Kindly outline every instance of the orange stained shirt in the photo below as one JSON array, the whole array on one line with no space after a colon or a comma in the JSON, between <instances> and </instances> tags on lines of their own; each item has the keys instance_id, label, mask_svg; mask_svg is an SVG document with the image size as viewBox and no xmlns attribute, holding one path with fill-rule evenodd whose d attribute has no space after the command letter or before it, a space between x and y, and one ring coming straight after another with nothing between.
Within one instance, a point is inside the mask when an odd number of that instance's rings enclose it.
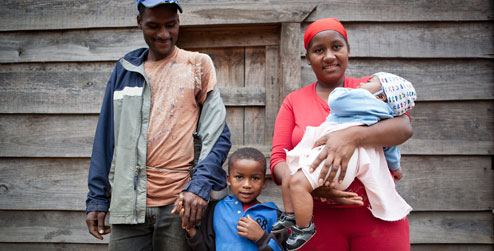
<instances>
[{"instance_id":1,"label":"orange stained shirt","mask_svg":"<svg viewBox=\"0 0 494 251\"><path fill-rule=\"evenodd\" d=\"M147 206L161 206L174 203L178 195L190 180L189 170L193 167L193 139L192 135L196 128L200 110L200 106L204 103L208 92L214 88L217 81L213 62L208 55L196 52L191 52L175 47L173 53L163 60L150 62L145 60L144 67L146 74L150 81L151 95L150 121L147 138Z\"/></svg>"}]
</instances>

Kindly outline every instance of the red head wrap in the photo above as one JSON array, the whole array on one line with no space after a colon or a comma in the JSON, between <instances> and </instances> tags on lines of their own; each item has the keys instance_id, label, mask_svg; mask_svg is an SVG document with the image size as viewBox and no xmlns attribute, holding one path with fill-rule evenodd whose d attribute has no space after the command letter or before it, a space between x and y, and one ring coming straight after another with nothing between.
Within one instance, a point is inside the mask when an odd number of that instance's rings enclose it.
<instances>
[{"instance_id":1,"label":"red head wrap","mask_svg":"<svg viewBox=\"0 0 494 251\"><path fill-rule=\"evenodd\" d=\"M324 19L321 19L314 22L308 26L304 34L304 41L305 49L307 50L310 42L313 37L318 33L322 31L331 30L337 31L338 32L344 36L347 41L348 41L347 34L345 29L338 19L334 18L328 18Z\"/></svg>"}]
</instances>

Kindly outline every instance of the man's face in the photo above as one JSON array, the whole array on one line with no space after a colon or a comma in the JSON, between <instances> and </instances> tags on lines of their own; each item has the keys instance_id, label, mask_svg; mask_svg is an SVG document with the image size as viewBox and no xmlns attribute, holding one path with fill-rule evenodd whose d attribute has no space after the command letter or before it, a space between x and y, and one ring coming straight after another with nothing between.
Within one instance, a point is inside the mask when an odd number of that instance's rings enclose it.
<instances>
[{"instance_id":1,"label":"man's face","mask_svg":"<svg viewBox=\"0 0 494 251\"><path fill-rule=\"evenodd\" d=\"M146 42L150 49L147 60L156 61L163 59L170 55L173 51L178 38L179 30L179 17L175 8L172 6L166 4L162 4L152 8L146 8L141 16L137 16L138 27L142 29L145 42Z\"/></svg>"}]
</instances>

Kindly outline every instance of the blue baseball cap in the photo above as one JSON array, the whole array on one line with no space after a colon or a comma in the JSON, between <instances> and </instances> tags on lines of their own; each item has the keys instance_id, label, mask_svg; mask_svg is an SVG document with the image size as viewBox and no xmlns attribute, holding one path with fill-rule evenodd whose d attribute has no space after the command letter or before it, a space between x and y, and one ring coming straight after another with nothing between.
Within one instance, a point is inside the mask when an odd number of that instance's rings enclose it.
<instances>
[{"instance_id":1,"label":"blue baseball cap","mask_svg":"<svg viewBox=\"0 0 494 251\"><path fill-rule=\"evenodd\" d=\"M160 4L175 4L180 13L182 13L182 9L178 2L178 0L137 0L137 7L139 4L143 4L143 5L148 8L152 8Z\"/></svg>"}]
</instances>

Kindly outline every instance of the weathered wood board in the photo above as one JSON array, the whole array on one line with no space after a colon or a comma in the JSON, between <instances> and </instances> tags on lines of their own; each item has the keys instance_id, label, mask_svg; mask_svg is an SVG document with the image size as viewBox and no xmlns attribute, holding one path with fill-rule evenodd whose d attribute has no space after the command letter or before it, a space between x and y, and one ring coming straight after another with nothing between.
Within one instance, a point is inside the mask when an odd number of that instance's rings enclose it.
<instances>
[{"instance_id":1,"label":"weathered wood board","mask_svg":"<svg viewBox=\"0 0 494 251\"><path fill-rule=\"evenodd\" d=\"M410 113L414 130L414 136L400 147L403 154L435 155L439 154L454 155L492 155L494 151L494 103L485 101L466 101L464 102L419 102ZM89 157L97 121L97 115L0 115L0 157ZM244 107L227 107L227 121L232 131L232 144L237 145L246 144L244 140Z\"/></svg>"},{"instance_id":2,"label":"weathered wood board","mask_svg":"<svg viewBox=\"0 0 494 251\"><path fill-rule=\"evenodd\" d=\"M491 58L494 53L494 46L491 42L494 35L489 22L446 23L386 23L382 24L356 23L349 23L346 28L348 33L352 57L405 58ZM58 31L5 32L0 34L0 63L29 62L101 61L110 61L119 59L124 52L145 46L142 36L142 32L135 28L123 28L121 29L101 29ZM259 46L276 44L278 37L253 31L246 34L253 36L246 39L242 30L227 31L217 34L213 32L199 40L195 39L191 31L191 39L187 39L187 33L184 27L179 40L188 41L182 48L200 48L238 46ZM302 55L306 53L302 42L299 49ZM299 34L299 40L303 35L305 24ZM380 34L378 37L372 34Z\"/></svg>"},{"instance_id":3,"label":"weathered wood board","mask_svg":"<svg viewBox=\"0 0 494 251\"><path fill-rule=\"evenodd\" d=\"M4 223L0 227L0 243L8 243L12 242L31 243L106 243L109 236L105 236L105 240L101 241L93 237L88 233L86 224L84 220L84 212L72 211L0 211L0 221ZM477 244L491 244L494 242L492 234L493 228L493 217L491 212L413 212L409 217L411 238L411 243L417 244L422 243L428 244L433 243L451 244L455 243L460 244L466 243Z\"/></svg>"},{"instance_id":4,"label":"weathered wood board","mask_svg":"<svg viewBox=\"0 0 494 251\"><path fill-rule=\"evenodd\" d=\"M108 250L108 246L106 243L102 244L86 244L64 243L36 243L32 244L28 243L0 243L0 251L23 251L28 250L47 251L51 251L55 250L60 251L104 251ZM411 251L456 251L460 250L465 251L492 251L492 245L486 244L473 244L469 245L463 244L411 244Z\"/></svg>"},{"instance_id":5,"label":"weathered wood board","mask_svg":"<svg viewBox=\"0 0 494 251\"><path fill-rule=\"evenodd\" d=\"M409 217L412 251L494 250L494 171L493 167L494 145L494 4L487 0L455 1L347 0L309 1L289 0L180 0L185 12L179 16L182 24L178 45L182 48L208 53L215 63L219 87L227 109L227 119L232 135L232 152L242 146L252 146L260 149L269 160L274 123L280 105L286 93L316 81L311 68L305 62L302 37L308 24L320 18L338 17L347 28L351 50L347 76L360 77L380 71L395 73L408 79L414 84L418 94L417 106L411 113L414 137L401 146L404 179L396 183L398 191L415 209ZM95 127L105 87L115 63L125 52L145 46L141 31L136 28L135 0L109 1L50 0L41 2L3 0L0 4L0 145L0 250L107 250L108 236L101 242L88 234L84 218L88 167ZM260 199L264 201L274 201L282 208L281 187L274 185L268 170L268 184Z\"/></svg>"},{"instance_id":6,"label":"weathered wood board","mask_svg":"<svg viewBox=\"0 0 494 251\"><path fill-rule=\"evenodd\" d=\"M108 250L108 246L106 243L102 244L85 244L63 243L36 243L32 244L28 243L0 243L0 251L23 251L28 250L47 251L51 251L55 250L60 251L104 251ZM474 244L470 245L462 244L411 244L411 251L456 251L460 250L465 251L492 251L492 245L486 244Z\"/></svg>"},{"instance_id":7,"label":"weathered wood board","mask_svg":"<svg viewBox=\"0 0 494 251\"><path fill-rule=\"evenodd\" d=\"M416 90L418 97L418 101L444 101L449 100L453 101L470 100L494 100L494 75L491 70L494 69L494 61L490 59L394 59L350 58L346 76L358 78L380 72L389 72L403 77L411 82ZM304 57L301 62L302 70L302 82L306 85L313 83L317 80L311 68L306 62Z\"/></svg>"},{"instance_id":8,"label":"weathered wood board","mask_svg":"<svg viewBox=\"0 0 494 251\"><path fill-rule=\"evenodd\" d=\"M99 113L106 84L114 66L114 62L88 62L86 63L46 63L6 64L0 65L0 113L72 113L95 114ZM434 60L406 59L371 59L358 58L350 60L347 72L349 77L361 77L380 71L390 72L402 76L412 82L418 94L418 101L475 100L494 100L494 74L490 74L494 66L494 61L487 59L476 60L468 59L438 59ZM266 88L260 87L252 87L248 83L246 90L242 87L234 88L230 86L233 81L244 82L226 74L229 69L224 60L220 60L213 50L206 51L214 60L218 73L218 84L224 101L227 106L261 106L265 105L270 109L272 128L279 106L280 102L277 74L278 69L277 61L273 59L279 55L275 46L266 58L269 62L270 75L265 77ZM302 58L301 86L313 83L316 79L310 67ZM255 72L247 73L246 77L257 74L257 69ZM243 70L236 73L243 75Z\"/></svg>"},{"instance_id":9,"label":"weathered wood board","mask_svg":"<svg viewBox=\"0 0 494 251\"><path fill-rule=\"evenodd\" d=\"M33 3L29 0L17 1L7 1L0 3L0 17L5 20L0 26L0 31L13 30L35 30L62 29L122 27L137 27L136 18L138 13L136 2L132 0L103 2L92 0L86 1L82 4L73 0L55 0ZM180 1L184 11L180 16L181 26L214 25L259 24L289 22L302 22L315 9L315 4L286 3L273 5L264 3L254 3L250 1L245 1L232 4L226 4L222 1L200 1L193 3L186 1Z\"/></svg>"},{"instance_id":10,"label":"weathered wood board","mask_svg":"<svg viewBox=\"0 0 494 251\"><path fill-rule=\"evenodd\" d=\"M87 244L65 243L0 243L0 251L24 251L28 250L45 251L107 251L109 246L105 243L101 244Z\"/></svg>"},{"instance_id":11,"label":"weathered wood board","mask_svg":"<svg viewBox=\"0 0 494 251\"><path fill-rule=\"evenodd\" d=\"M263 0L254 2L242 0L224 1L183 0L182 5L184 12L181 16L181 25L229 24L246 23L300 22L305 19L311 22L321 18L330 17L336 17L343 21L397 22L420 21L460 21L493 20L493 6L489 1L479 0L471 0L467 2L461 2L448 0L432 1L425 0L404 2L399 0L373 1L362 1L358 0L346 1L341 0L313 1L286 0L282 1ZM135 1L131 0L101 2L94 0L88 0L82 4L75 0L53 0L33 3L29 0L14 1L10 0L5 0L0 3L0 17L5 21L0 24L0 30L67 29L95 27L131 27L136 26L135 17L137 13ZM311 14L312 8L317 5L316 10Z\"/></svg>"},{"instance_id":12,"label":"weathered wood board","mask_svg":"<svg viewBox=\"0 0 494 251\"><path fill-rule=\"evenodd\" d=\"M401 58L493 58L494 52L494 43L492 43L492 37L494 37L494 31L490 22L442 22L438 23L432 22L415 22L413 23L350 23L344 24L347 31L351 57ZM299 37L303 37L303 34L309 23L305 23L302 27ZM299 50L305 56L305 50L303 43Z\"/></svg>"},{"instance_id":13,"label":"weathered wood board","mask_svg":"<svg viewBox=\"0 0 494 251\"><path fill-rule=\"evenodd\" d=\"M0 63L39 62L49 62L88 61L92 62L99 61L114 61L122 57L124 53L143 47L147 47L143 39L142 32L136 28L123 28L121 29L97 29L87 30L53 31L13 32L0 33L0 43L4 46L0 47ZM185 28L181 29L177 45L182 48L213 48L255 46L278 45L279 37L276 26L262 26L255 29L251 27L239 26L226 29L211 28L207 31L190 28L190 32Z\"/></svg>"},{"instance_id":14,"label":"weathered wood board","mask_svg":"<svg viewBox=\"0 0 494 251\"><path fill-rule=\"evenodd\" d=\"M411 156L406 155L401 159L405 178L397 182L397 189L409 204L417 211L473 211L492 210L494 205L494 192L492 188L494 184L494 171L490 168L491 160L489 156ZM89 164L89 158L0 158L0 210L84 210L87 191L87 179ZM264 190L262 197L265 201L273 201L282 208L281 188L270 182L268 188Z\"/></svg>"}]
</instances>

